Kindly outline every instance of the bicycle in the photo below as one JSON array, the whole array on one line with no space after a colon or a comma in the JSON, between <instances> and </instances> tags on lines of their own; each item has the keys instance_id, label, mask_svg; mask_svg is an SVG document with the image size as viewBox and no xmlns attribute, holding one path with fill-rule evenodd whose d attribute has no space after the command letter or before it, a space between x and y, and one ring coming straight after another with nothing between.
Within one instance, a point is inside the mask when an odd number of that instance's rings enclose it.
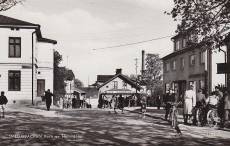
<instances>
[{"instance_id":1,"label":"bicycle","mask_svg":"<svg viewBox=\"0 0 230 146\"><path fill-rule=\"evenodd\" d=\"M195 108L195 114L196 122L197 126L202 126L202 124L204 120L205 116L204 118L204 113L202 109L204 108L204 105L203 105L199 108Z\"/></svg>"},{"instance_id":2,"label":"bicycle","mask_svg":"<svg viewBox=\"0 0 230 146\"><path fill-rule=\"evenodd\" d=\"M210 128L212 127L216 127L217 125L218 122L219 124L221 120L219 116L218 115L217 109L216 108L212 108L208 111L207 116L207 123Z\"/></svg>"},{"instance_id":3,"label":"bicycle","mask_svg":"<svg viewBox=\"0 0 230 146\"><path fill-rule=\"evenodd\" d=\"M177 103L169 102L172 106L170 109L169 116L169 121L172 128L175 128L178 124L178 115L179 109L176 107L181 104L181 102Z\"/></svg>"}]
</instances>

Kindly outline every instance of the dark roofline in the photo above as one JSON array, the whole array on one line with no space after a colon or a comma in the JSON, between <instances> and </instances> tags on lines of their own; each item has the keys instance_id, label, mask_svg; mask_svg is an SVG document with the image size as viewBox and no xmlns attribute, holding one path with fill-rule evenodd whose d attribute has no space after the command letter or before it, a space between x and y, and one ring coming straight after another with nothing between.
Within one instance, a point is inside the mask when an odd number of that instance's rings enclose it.
<instances>
[{"instance_id":1,"label":"dark roofline","mask_svg":"<svg viewBox=\"0 0 230 146\"><path fill-rule=\"evenodd\" d=\"M20 20L5 16L0 14L0 28L14 28L31 29L36 29L37 40L40 42L45 42L50 43L57 44L57 41L55 40L44 38L42 36L40 28L41 26L39 24L35 24Z\"/></svg>"},{"instance_id":2,"label":"dark roofline","mask_svg":"<svg viewBox=\"0 0 230 146\"><path fill-rule=\"evenodd\" d=\"M131 84L133 84L134 88L136 88L136 84L132 81L129 79L127 78L129 77L124 76L124 75L120 73L116 75L113 76L115 77L112 77L112 78L108 80L100 86L99 85L98 89L102 87L117 77L121 76L121 80L122 78L127 81ZM138 85L137 86L137 91L139 88L139 91L142 87Z\"/></svg>"},{"instance_id":3,"label":"dark roofline","mask_svg":"<svg viewBox=\"0 0 230 146\"><path fill-rule=\"evenodd\" d=\"M173 57L183 53L189 51L186 47L185 49L180 50L169 54L162 58L161 59L161 60L165 60Z\"/></svg>"},{"instance_id":4,"label":"dark roofline","mask_svg":"<svg viewBox=\"0 0 230 146\"><path fill-rule=\"evenodd\" d=\"M40 42L45 42L50 43L57 44L57 41L55 40L53 40L45 38L38 38L37 40Z\"/></svg>"},{"instance_id":5,"label":"dark roofline","mask_svg":"<svg viewBox=\"0 0 230 146\"><path fill-rule=\"evenodd\" d=\"M40 27L40 25L31 23L24 21L13 18L6 16L0 14L0 25L11 25L26 26L35 26Z\"/></svg>"}]
</instances>

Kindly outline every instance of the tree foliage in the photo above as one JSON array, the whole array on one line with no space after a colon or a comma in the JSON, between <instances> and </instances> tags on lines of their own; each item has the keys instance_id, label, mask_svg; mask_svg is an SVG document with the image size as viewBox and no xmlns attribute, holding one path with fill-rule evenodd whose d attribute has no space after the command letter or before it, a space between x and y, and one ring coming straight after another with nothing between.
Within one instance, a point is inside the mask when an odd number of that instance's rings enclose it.
<instances>
[{"instance_id":1,"label":"tree foliage","mask_svg":"<svg viewBox=\"0 0 230 146\"><path fill-rule=\"evenodd\" d=\"M81 80L80 80L76 78L74 81L74 84L75 88L82 87L84 87L84 85Z\"/></svg>"},{"instance_id":2,"label":"tree foliage","mask_svg":"<svg viewBox=\"0 0 230 146\"><path fill-rule=\"evenodd\" d=\"M143 78L144 78L147 84L147 89L151 91L151 93L153 92L155 87L161 87L162 85L162 80L161 82L162 74L162 68L163 64L161 58L160 60L159 54L146 54L145 64L146 66L146 70L144 72Z\"/></svg>"},{"instance_id":3,"label":"tree foliage","mask_svg":"<svg viewBox=\"0 0 230 146\"><path fill-rule=\"evenodd\" d=\"M171 16L172 14L172 18L174 18L174 21L180 21L180 25L178 25L178 27L176 31L178 33L184 34L188 33L188 30L192 30L193 36L195 36L187 45L191 47L192 48L197 48L201 46L206 46L205 48L217 49L224 45L225 45L224 39L228 35L230 26L230 0L174 0L174 7L170 13L164 12Z\"/></svg>"},{"instance_id":4,"label":"tree foliage","mask_svg":"<svg viewBox=\"0 0 230 146\"><path fill-rule=\"evenodd\" d=\"M58 54L60 53L56 51L54 53L54 93L56 97L58 97L62 96L66 93L65 86L66 88L66 84L65 81L67 77L66 74L67 76L67 71L65 67L59 67L59 65L62 60L62 55Z\"/></svg>"},{"instance_id":5,"label":"tree foliage","mask_svg":"<svg viewBox=\"0 0 230 146\"><path fill-rule=\"evenodd\" d=\"M16 5L17 3L21 3L21 0L0 0L0 11L5 11Z\"/></svg>"}]
</instances>

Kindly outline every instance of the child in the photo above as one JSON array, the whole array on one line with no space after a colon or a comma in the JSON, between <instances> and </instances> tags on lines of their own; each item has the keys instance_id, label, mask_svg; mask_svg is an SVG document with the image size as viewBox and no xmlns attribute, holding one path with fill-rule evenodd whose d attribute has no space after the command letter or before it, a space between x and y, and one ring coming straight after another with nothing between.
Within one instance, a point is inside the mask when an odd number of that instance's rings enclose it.
<instances>
[{"instance_id":1,"label":"child","mask_svg":"<svg viewBox=\"0 0 230 146\"><path fill-rule=\"evenodd\" d=\"M141 118L145 118L146 106L146 96L144 94L141 100L141 110L142 114Z\"/></svg>"}]
</instances>

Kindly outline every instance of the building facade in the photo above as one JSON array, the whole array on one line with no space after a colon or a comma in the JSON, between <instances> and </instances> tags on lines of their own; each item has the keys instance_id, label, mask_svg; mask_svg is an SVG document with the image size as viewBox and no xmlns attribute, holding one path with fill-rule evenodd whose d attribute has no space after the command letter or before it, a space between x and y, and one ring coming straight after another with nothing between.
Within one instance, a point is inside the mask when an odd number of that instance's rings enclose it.
<instances>
[{"instance_id":1,"label":"building facade","mask_svg":"<svg viewBox=\"0 0 230 146\"><path fill-rule=\"evenodd\" d=\"M57 42L54 40L47 39L42 37L40 29L40 25L30 23L12 18L0 15L0 51L1 49L0 58L0 90L4 91L10 103L24 103L22 102L31 103L35 103L37 99L39 101L47 88L53 91L53 62L54 46Z\"/></svg>"},{"instance_id":2,"label":"building facade","mask_svg":"<svg viewBox=\"0 0 230 146\"><path fill-rule=\"evenodd\" d=\"M186 47L187 41L191 41L192 37L188 35L184 36L180 35L176 35L176 36L172 38L174 45L174 52L162 58L163 62L163 87L164 93L170 89L171 88L173 89L177 96L177 97L181 97L184 93L186 89L188 89L189 85L194 85L194 91L196 91L200 88L203 89L204 93L207 94L212 90L212 58L211 51L207 50L198 49L190 50L190 49Z\"/></svg>"}]
</instances>

